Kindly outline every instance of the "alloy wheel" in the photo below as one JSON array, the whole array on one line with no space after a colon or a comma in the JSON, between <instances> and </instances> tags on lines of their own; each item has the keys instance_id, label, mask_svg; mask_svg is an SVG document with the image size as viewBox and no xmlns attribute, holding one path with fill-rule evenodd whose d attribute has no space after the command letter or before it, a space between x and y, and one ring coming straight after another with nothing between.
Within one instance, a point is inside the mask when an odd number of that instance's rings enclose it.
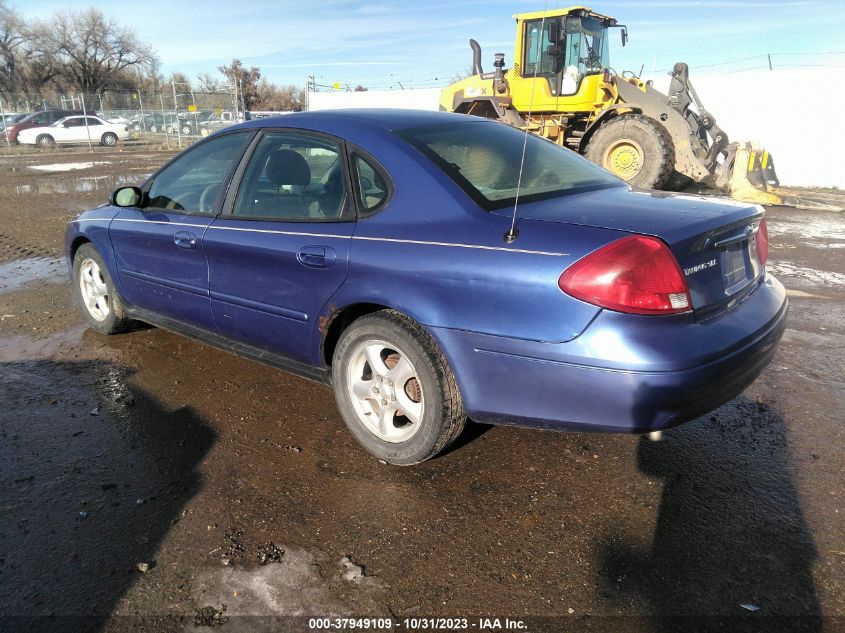
<instances>
[{"instance_id":1,"label":"alloy wheel","mask_svg":"<svg viewBox=\"0 0 845 633\"><path fill-rule=\"evenodd\" d=\"M425 405L419 374L405 353L394 344L379 340L368 340L358 346L352 354L347 373L347 389L356 414L363 425L374 435L384 441L394 443L405 442L415 435L421 427Z\"/></svg>"},{"instance_id":2,"label":"alloy wheel","mask_svg":"<svg viewBox=\"0 0 845 633\"><path fill-rule=\"evenodd\" d=\"M82 263L79 270L79 284L82 298L86 309L92 317L98 321L104 321L108 316L110 311L108 286L97 262L87 257Z\"/></svg>"}]
</instances>

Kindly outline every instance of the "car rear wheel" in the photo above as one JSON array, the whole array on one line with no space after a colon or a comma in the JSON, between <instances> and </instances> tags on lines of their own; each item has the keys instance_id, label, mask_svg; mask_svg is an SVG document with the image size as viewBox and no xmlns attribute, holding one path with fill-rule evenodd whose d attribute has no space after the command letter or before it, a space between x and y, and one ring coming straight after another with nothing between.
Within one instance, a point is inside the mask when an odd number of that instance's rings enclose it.
<instances>
[{"instance_id":1,"label":"car rear wheel","mask_svg":"<svg viewBox=\"0 0 845 633\"><path fill-rule=\"evenodd\" d=\"M341 336L334 353L333 364L333 382L337 403L346 425L358 441L370 452L380 459L396 465L411 465L433 458L447 447L460 435L465 423L463 404L455 379L444 355L430 335L411 319L397 312L386 310L367 315L355 321Z\"/></svg>"},{"instance_id":2,"label":"car rear wheel","mask_svg":"<svg viewBox=\"0 0 845 633\"><path fill-rule=\"evenodd\" d=\"M41 134L36 139L36 145L43 148L51 148L55 146L55 141L51 135L47 134Z\"/></svg>"},{"instance_id":3,"label":"car rear wheel","mask_svg":"<svg viewBox=\"0 0 845 633\"><path fill-rule=\"evenodd\" d=\"M101 141L101 145L108 147L112 147L117 144L118 138L114 133L109 132L102 135Z\"/></svg>"},{"instance_id":4,"label":"car rear wheel","mask_svg":"<svg viewBox=\"0 0 845 633\"><path fill-rule=\"evenodd\" d=\"M181 132L185 135L190 135L191 133L191 127L186 125L187 126L183 126Z\"/></svg>"},{"instance_id":5,"label":"car rear wheel","mask_svg":"<svg viewBox=\"0 0 845 633\"><path fill-rule=\"evenodd\" d=\"M73 295L82 308L83 314L91 327L102 334L112 334L124 331L131 327L133 321L126 317L124 304L116 290L108 271L97 249L89 243L81 246L75 254L73 264Z\"/></svg>"}]
</instances>

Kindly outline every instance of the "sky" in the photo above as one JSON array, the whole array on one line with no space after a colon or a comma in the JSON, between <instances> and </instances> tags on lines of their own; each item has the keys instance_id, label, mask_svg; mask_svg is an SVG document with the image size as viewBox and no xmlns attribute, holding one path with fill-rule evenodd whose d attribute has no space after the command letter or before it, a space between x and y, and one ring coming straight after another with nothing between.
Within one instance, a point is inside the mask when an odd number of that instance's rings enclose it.
<instances>
[{"instance_id":1,"label":"sky","mask_svg":"<svg viewBox=\"0 0 845 633\"><path fill-rule=\"evenodd\" d=\"M310 74L321 84L363 85L373 89L444 86L471 67L470 36L481 44L484 68L491 71L494 52L505 52L506 67L511 66L515 33L514 13L570 6L554 0L512 1L490 0L439 0L408 2L389 0L358 2L346 0L298 1L206 0L199 2L94 0L90 5L134 29L138 36L157 50L165 76L176 70L194 78L201 72L216 73L217 67L238 57L247 65L259 66L263 76L276 83L303 85ZM629 40L624 49L615 34L611 39L611 66L618 72L644 69L646 74L668 72L676 61L686 61L692 73L721 73L768 67L768 53L775 67L830 67L840 78L845 68L845 1L839 0L699 0L614 0L588 4L596 11L613 16L628 26ZM11 0L10 4L29 18L44 18L69 6L66 0ZM75 8L88 6L82 1Z\"/></svg>"}]
</instances>

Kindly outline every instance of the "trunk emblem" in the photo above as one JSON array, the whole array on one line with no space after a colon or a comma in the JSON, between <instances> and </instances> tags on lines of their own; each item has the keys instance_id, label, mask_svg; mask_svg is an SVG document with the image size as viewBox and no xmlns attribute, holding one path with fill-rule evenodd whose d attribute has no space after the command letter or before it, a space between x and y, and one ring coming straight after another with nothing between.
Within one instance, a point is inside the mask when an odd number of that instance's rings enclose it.
<instances>
[{"instance_id":1,"label":"trunk emblem","mask_svg":"<svg viewBox=\"0 0 845 633\"><path fill-rule=\"evenodd\" d=\"M690 276L688 275L694 274L706 269L716 266L717 261L715 258L710 260L685 269L684 270L685 275Z\"/></svg>"}]
</instances>

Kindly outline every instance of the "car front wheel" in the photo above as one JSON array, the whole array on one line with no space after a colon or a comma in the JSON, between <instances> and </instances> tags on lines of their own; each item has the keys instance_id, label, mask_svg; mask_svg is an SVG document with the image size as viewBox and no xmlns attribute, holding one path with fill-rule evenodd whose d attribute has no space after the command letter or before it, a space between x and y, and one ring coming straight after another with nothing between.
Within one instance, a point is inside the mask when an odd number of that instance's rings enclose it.
<instances>
[{"instance_id":1,"label":"car front wheel","mask_svg":"<svg viewBox=\"0 0 845 633\"><path fill-rule=\"evenodd\" d=\"M380 459L396 465L412 465L432 458L448 447L460 434L466 421L462 400L454 377L444 355L430 335L413 320L395 311L385 310L362 317L354 322L342 335L334 352L333 367L333 382L337 402L346 425L358 441L370 452Z\"/></svg>"},{"instance_id":2,"label":"car front wheel","mask_svg":"<svg viewBox=\"0 0 845 633\"><path fill-rule=\"evenodd\" d=\"M73 267L73 294L90 326L97 331L104 334L112 334L124 331L131 327L133 321L126 317L123 302L116 290L108 271L97 249L91 243L81 245L74 256Z\"/></svg>"},{"instance_id":3,"label":"car front wheel","mask_svg":"<svg viewBox=\"0 0 845 633\"><path fill-rule=\"evenodd\" d=\"M116 145L118 138L114 133L104 133L101 139L101 145L108 147L112 147Z\"/></svg>"}]
</instances>

